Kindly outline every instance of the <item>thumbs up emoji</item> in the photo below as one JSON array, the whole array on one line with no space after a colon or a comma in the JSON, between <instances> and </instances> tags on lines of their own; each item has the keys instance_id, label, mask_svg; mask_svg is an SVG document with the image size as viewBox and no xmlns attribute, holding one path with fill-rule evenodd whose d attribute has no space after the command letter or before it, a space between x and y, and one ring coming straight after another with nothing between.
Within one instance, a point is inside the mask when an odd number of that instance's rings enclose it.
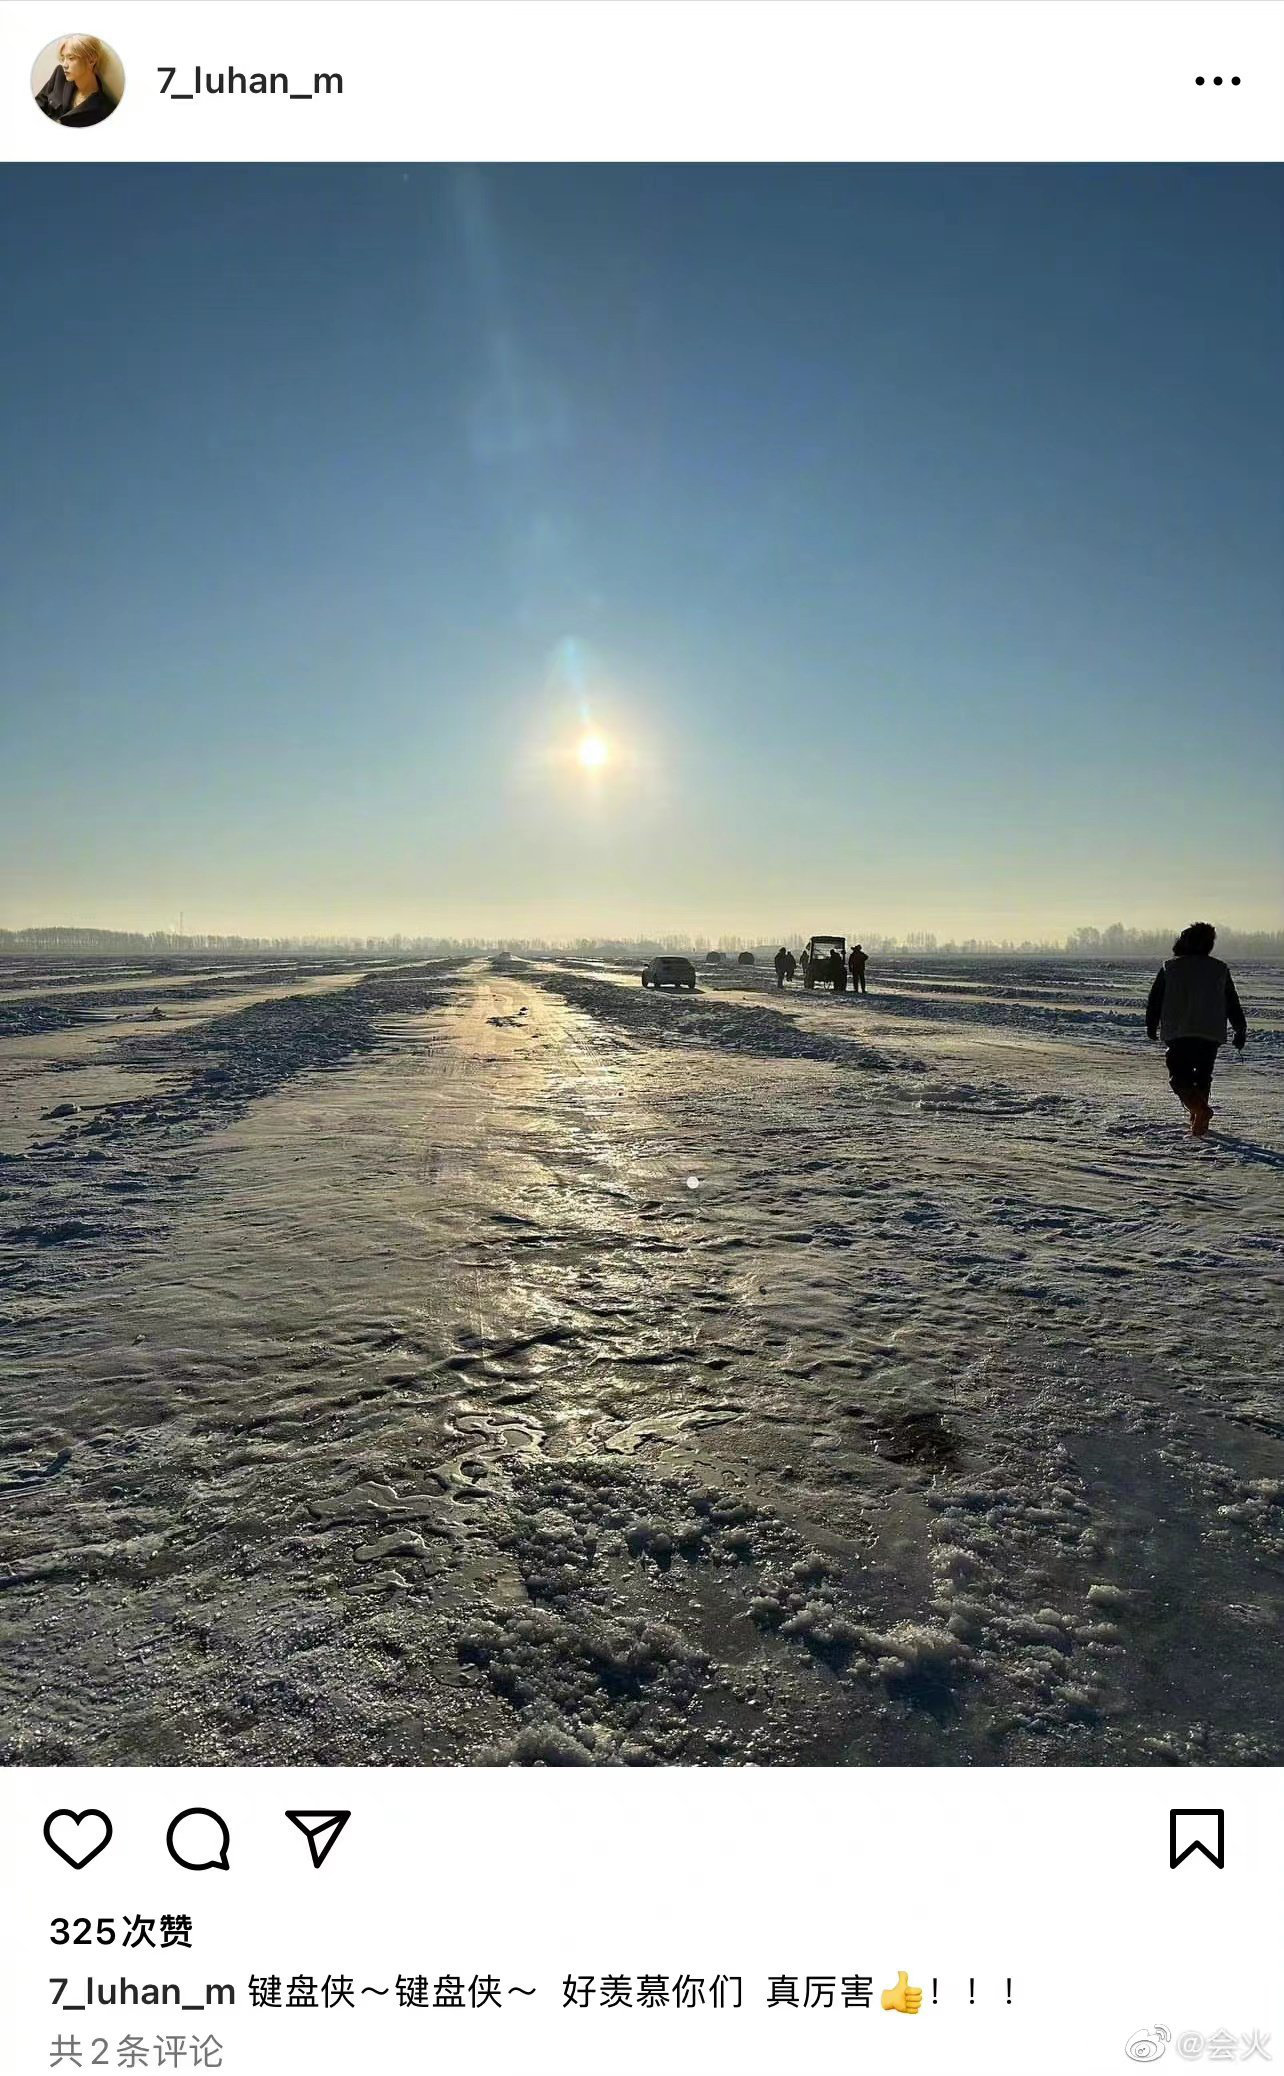
<instances>
[{"instance_id":1,"label":"thumbs up emoji","mask_svg":"<svg viewBox=\"0 0 1284 2076\"><path fill-rule=\"evenodd\" d=\"M883 2010L898 2011L907 2015L917 2014L920 2010L922 2001L922 1988L909 1985L906 1971L899 1971L896 1987L882 1991L881 1999Z\"/></svg>"}]
</instances>

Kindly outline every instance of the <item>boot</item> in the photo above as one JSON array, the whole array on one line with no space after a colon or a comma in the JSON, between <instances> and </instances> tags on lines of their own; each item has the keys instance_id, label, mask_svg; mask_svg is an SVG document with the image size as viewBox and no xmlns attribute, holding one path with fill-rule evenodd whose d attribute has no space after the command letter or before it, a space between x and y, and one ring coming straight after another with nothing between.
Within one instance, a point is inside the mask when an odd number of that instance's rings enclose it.
<instances>
[{"instance_id":1,"label":"boot","mask_svg":"<svg viewBox=\"0 0 1284 2076\"><path fill-rule=\"evenodd\" d=\"M1190 1105L1191 1115L1191 1132L1193 1136L1201 1137L1206 1135L1213 1115L1212 1108L1205 1098L1197 1094L1192 1097Z\"/></svg>"}]
</instances>

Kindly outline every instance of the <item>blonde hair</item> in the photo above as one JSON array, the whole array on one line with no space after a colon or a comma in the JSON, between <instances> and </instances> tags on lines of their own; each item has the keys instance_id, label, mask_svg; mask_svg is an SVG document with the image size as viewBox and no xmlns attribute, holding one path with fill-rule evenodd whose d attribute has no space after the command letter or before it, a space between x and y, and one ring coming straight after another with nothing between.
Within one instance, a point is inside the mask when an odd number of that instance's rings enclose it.
<instances>
[{"instance_id":1,"label":"blonde hair","mask_svg":"<svg viewBox=\"0 0 1284 2076\"><path fill-rule=\"evenodd\" d=\"M58 46L60 59L65 52L87 62L101 82L103 66L106 59L105 47L96 36L76 34L63 38Z\"/></svg>"}]
</instances>

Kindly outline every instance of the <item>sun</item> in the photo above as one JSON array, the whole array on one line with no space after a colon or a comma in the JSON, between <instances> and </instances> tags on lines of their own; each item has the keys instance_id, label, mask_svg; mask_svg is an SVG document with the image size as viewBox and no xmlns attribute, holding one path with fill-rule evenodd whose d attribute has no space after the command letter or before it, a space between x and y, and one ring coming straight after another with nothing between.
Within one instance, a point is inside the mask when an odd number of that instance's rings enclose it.
<instances>
[{"instance_id":1,"label":"sun","mask_svg":"<svg viewBox=\"0 0 1284 2076\"><path fill-rule=\"evenodd\" d=\"M581 767L587 771L600 770L608 760L608 745L601 736L590 732L582 737L577 748L577 759Z\"/></svg>"}]
</instances>

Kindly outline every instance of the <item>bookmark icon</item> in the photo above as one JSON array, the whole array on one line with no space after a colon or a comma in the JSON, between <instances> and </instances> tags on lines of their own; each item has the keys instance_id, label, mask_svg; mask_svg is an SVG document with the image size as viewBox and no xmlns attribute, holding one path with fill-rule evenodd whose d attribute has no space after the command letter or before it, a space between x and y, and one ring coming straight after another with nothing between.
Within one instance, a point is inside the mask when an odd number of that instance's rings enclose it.
<instances>
[{"instance_id":1,"label":"bookmark icon","mask_svg":"<svg viewBox=\"0 0 1284 2076\"><path fill-rule=\"evenodd\" d=\"M1169 1814L1169 1861L1171 1869L1175 1869L1197 1852L1201 1854L1220 1870L1225 1865L1225 1811L1220 1808L1171 1808Z\"/></svg>"}]
</instances>

